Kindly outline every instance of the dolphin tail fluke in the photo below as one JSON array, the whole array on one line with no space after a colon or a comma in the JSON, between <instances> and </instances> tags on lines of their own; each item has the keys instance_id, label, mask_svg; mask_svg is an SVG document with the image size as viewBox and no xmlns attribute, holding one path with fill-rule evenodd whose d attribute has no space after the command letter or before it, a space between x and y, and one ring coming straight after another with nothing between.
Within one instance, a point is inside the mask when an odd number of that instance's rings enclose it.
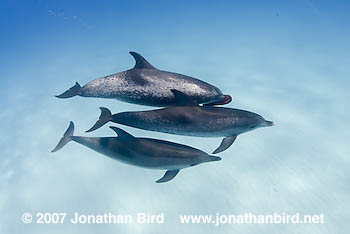
<instances>
[{"instance_id":1,"label":"dolphin tail fluke","mask_svg":"<svg viewBox=\"0 0 350 234\"><path fill-rule=\"evenodd\" d=\"M80 84L77 81L76 84L68 90L63 93L59 95L57 95L54 97L61 98L68 98L78 95L81 88Z\"/></svg>"},{"instance_id":2,"label":"dolphin tail fluke","mask_svg":"<svg viewBox=\"0 0 350 234\"><path fill-rule=\"evenodd\" d=\"M215 154L216 154L224 151L230 147L234 142L237 137L238 136L231 136L224 138L221 143L219 147L212 153Z\"/></svg>"},{"instance_id":3,"label":"dolphin tail fluke","mask_svg":"<svg viewBox=\"0 0 350 234\"><path fill-rule=\"evenodd\" d=\"M170 170L166 171L166 172L163 177L156 181L156 183L160 183L167 182L173 179L177 175L180 170Z\"/></svg>"},{"instance_id":4,"label":"dolphin tail fluke","mask_svg":"<svg viewBox=\"0 0 350 234\"><path fill-rule=\"evenodd\" d=\"M112 120L112 114L110 110L104 107L100 107L101 113L101 114L98 121L88 130L85 132L91 132L101 127L108 122Z\"/></svg>"},{"instance_id":5,"label":"dolphin tail fluke","mask_svg":"<svg viewBox=\"0 0 350 234\"><path fill-rule=\"evenodd\" d=\"M71 137L73 136L74 130L74 125L72 121L71 121L69 126L65 133L64 133L63 137L62 137L57 145L51 152L55 152L59 150L65 146L70 140L71 142Z\"/></svg>"}]
</instances>

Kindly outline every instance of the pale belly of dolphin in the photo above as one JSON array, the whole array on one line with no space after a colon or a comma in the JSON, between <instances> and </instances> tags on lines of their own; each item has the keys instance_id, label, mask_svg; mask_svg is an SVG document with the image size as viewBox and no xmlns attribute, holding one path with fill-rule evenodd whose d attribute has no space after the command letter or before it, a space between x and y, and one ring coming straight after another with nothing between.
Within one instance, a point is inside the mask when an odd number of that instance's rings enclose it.
<instances>
[{"instance_id":1,"label":"pale belly of dolphin","mask_svg":"<svg viewBox=\"0 0 350 234\"><path fill-rule=\"evenodd\" d=\"M154 143L154 140L150 139L144 139L140 138L140 142L130 141L120 141L110 137L96 138L73 136L72 140L81 144L93 150L111 158L122 162L128 164L151 169L167 170L182 169L199 163L209 156L198 152L200 151L193 149L188 149L184 146L178 146L172 147L169 143L167 144Z\"/></svg>"},{"instance_id":2,"label":"pale belly of dolphin","mask_svg":"<svg viewBox=\"0 0 350 234\"><path fill-rule=\"evenodd\" d=\"M147 130L160 132L172 134L189 136L208 137L224 137L229 136L238 135L245 132L238 128L235 128L235 124L233 120L224 120L220 119L208 121L203 119L199 119L195 120L183 118L183 119L171 115L171 119L156 115L146 115L129 112L125 112L123 113L117 114L114 118L113 122L119 123L125 125L142 129Z\"/></svg>"}]
</instances>

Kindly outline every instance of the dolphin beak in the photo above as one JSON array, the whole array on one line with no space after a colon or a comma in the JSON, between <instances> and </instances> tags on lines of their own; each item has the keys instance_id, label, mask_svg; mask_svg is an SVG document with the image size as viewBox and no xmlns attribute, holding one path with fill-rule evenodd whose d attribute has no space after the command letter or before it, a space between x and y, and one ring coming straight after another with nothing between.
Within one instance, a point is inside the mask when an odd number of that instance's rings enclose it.
<instances>
[{"instance_id":1,"label":"dolphin beak","mask_svg":"<svg viewBox=\"0 0 350 234\"><path fill-rule=\"evenodd\" d=\"M224 99L222 101L221 105L224 105L230 103L232 101L232 97L229 95L224 95Z\"/></svg>"},{"instance_id":2,"label":"dolphin beak","mask_svg":"<svg viewBox=\"0 0 350 234\"><path fill-rule=\"evenodd\" d=\"M224 95L222 99L222 100L216 102L204 104L205 105L211 106L214 105L224 105L230 103L232 101L232 97L229 95Z\"/></svg>"},{"instance_id":3,"label":"dolphin beak","mask_svg":"<svg viewBox=\"0 0 350 234\"><path fill-rule=\"evenodd\" d=\"M274 123L271 121L264 120L266 121L262 122L260 126L263 127L267 127L274 126Z\"/></svg>"}]
</instances>

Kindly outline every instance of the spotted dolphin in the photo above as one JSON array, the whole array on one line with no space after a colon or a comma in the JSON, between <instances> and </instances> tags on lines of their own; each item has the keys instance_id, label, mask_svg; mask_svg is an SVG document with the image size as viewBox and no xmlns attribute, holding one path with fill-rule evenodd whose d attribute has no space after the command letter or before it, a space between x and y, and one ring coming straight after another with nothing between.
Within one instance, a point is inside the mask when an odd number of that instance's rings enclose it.
<instances>
[{"instance_id":1,"label":"spotted dolphin","mask_svg":"<svg viewBox=\"0 0 350 234\"><path fill-rule=\"evenodd\" d=\"M82 88L77 81L73 87L56 97L61 98L69 98L74 96L91 97L115 99L136 104L152 106L167 106L176 105L176 100L170 89L176 89L193 98L198 104L221 105L229 103L232 99L230 95L224 95L217 87L195 78L180 74L160 70L151 65L146 59L136 52L128 52L132 55L136 62L135 66L131 69L121 72L96 79L87 83Z\"/></svg>"},{"instance_id":2,"label":"spotted dolphin","mask_svg":"<svg viewBox=\"0 0 350 234\"><path fill-rule=\"evenodd\" d=\"M172 91L177 100L178 105L155 110L145 111L124 112L113 115L107 108L101 107L101 114L98 121L87 132L93 131L99 128L109 121L141 129L179 135L206 137L225 137L222 141L220 145L213 153L214 154L224 151L232 145L238 135L261 127L273 126L273 122L265 120L261 115L247 111L238 109L210 106L200 106L190 97L183 93L177 90Z\"/></svg>"},{"instance_id":3,"label":"spotted dolphin","mask_svg":"<svg viewBox=\"0 0 350 234\"><path fill-rule=\"evenodd\" d=\"M120 161L124 163L146 168L155 169L166 170L166 171L163 177L156 181L158 183L166 182L172 180L178 173L182 169L204 163L222 160L220 157L212 156L198 149L184 145L162 140L147 138L137 138L117 127L111 127L119 137L93 137L73 136L74 130L74 123L70 121L70 125L57 145L51 152L55 152L61 149L70 141L74 141L83 145L93 150L109 157Z\"/></svg>"}]
</instances>

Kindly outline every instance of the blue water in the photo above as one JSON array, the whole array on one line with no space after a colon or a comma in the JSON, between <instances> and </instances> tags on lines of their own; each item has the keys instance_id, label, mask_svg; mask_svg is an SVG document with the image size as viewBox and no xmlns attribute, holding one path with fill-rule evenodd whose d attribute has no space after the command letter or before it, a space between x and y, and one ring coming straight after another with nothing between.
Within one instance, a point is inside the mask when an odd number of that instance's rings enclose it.
<instances>
[{"instance_id":1,"label":"blue water","mask_svg":"<svg viewBox=\"0 0 350 234\"><path fill-rule=\"evenodd\" d=\"M0 104L2 108L0 115L0 233L187 233L349 233L350 203L349 91L350 81L349 36L350 4L346 1L183 1L39 1L2 1L0 8L0 73L1 81ZM76 135L82 135L97 119L100 106L105 106L115 112L152 109L114 100L75 98L61 100L53 97L72 86L77 81L82 84L99 77L128 69L135 65L129 50L140 52L157 68L194 76L217 86L226 94L230 94L234 99L228 106L253 111L276 123L274 127L260 129L239 136L233 146L221 154L222 161L182 170L173 181L163 184L153 183L163 175L163 171L149 170L126 165L112 160L75 143L71 143L55 154L49 153L62 135L71 120L76 124ZM101 214L108 212L119 214L134 214L138 212L165 213L165 224L61 224L23 224L20 217L27 212L65 212L70 216L77 212L84 214ZM218 227L210 224L180 224L178 215L187 214L213 215L218 214L249 214L295 213L315 215L324 213L324 224L224 224ZM190 145L210 153L220 144L221 139L185 137L144 131L122 126L126 130L136 136L164 139ZM113 132L106 126L88 136L114 136Z\"/></svg>"}]
</instances>

